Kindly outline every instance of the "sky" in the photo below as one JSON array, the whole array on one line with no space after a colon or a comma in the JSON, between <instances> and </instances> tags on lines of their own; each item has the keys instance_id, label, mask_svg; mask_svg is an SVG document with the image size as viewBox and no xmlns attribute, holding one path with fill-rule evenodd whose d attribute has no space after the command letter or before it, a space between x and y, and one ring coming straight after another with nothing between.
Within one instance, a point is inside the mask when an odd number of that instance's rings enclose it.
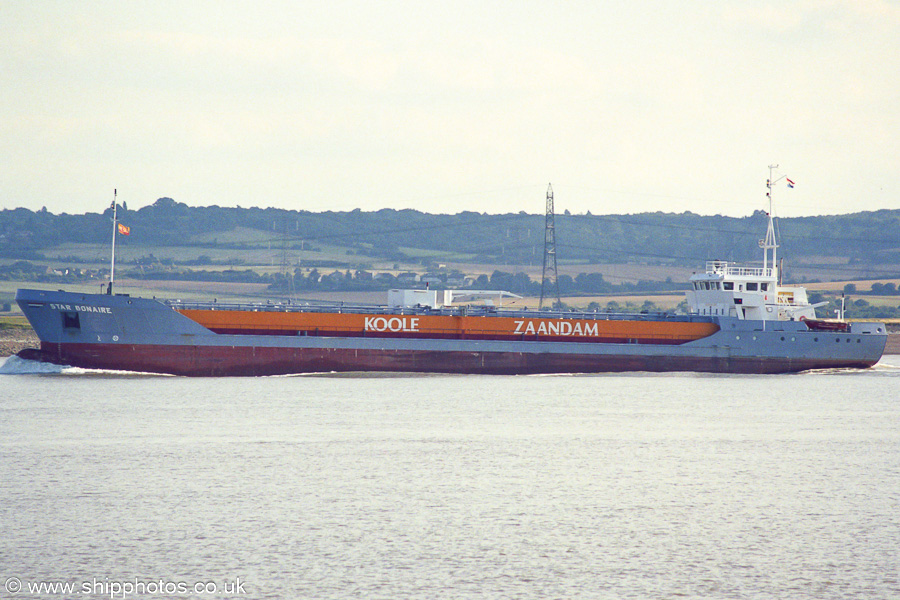
<instances>
[{"instance_id":1,"label":"sky","mask_svg":"<svg viewBox=\"0 0 900 600\"><path fill-rule=\"evenodd\" d=\"M654 211L742 216L767 207L765 183L772 163L796 184L789 190L782 179L773 189L777 216L838 214L900 207L900 2L893 0L548 1L259 1L255 2L7 0L0 5L0 209L20 207L72 213L99 212L109 205L114 192L134 210L166 196L193 206L276 207L308 211L409 208L430 212L544 213L547 185L552 182L556 212L606 214Z\"/></svg>"}]
</instances>

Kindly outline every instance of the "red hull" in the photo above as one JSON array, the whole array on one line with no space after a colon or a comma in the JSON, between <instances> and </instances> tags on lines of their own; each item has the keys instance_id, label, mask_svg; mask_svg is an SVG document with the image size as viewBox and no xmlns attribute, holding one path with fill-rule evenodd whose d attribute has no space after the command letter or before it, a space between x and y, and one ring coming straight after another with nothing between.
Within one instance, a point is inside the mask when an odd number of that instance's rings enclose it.
<instances>
[{"instance_id":1,"label":"red hull","mask_svg":"<svg viewBox=\"0 0 900 600\"><path fill-rule=\"evenodd\" d=\"M811 369L832 368L866 368L875 364L867 361L769 358L598 355L501 352L471 352L410 350L203 346L174 345L170 346L42 343L42 350L22 357L77 367L159 373L187 376L259 376L303 373L360 371L483 374L591 373L632 371L666 372L677 371L760 374L795 372Z\"/></svg>"}]
</instances>

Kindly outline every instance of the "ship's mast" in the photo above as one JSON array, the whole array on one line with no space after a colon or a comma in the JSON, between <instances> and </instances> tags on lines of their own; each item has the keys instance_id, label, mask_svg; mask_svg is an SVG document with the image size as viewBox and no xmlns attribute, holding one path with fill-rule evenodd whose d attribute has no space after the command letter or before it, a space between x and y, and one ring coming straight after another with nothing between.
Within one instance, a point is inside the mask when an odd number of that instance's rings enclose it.
<instances>
[{"instance_id":1,"label":"ship's mast","mask_svg":"<svg viewBox=\"0 0 900 600\"><path fill-rule=\"evenodd\" d=\"M110 278L107 294L111 295L112 293L114 280L115 258L115 250L117 231L117 211L116 202L117 190L114 188L114 199L112 205L113 212L112 229L111 259Z\"/></svg>"},{"instance_id":2,"label":"ship's mast","mask_svg":"<svg viewBox=\"0 0 900 600\"><path fill-rule=\"evenodd\" d=\"M771 249L771 256L772 274L777 281L778 277L777 254L777 245L774 226L773 206L772 189L776 183L786 177L783 175L777 179L773 179L774 175L774 170L778 168L778 165L769 165L769 177L767 181L767 196L769 203L768 214L768 224L766 236L765 240L760 240L760 245L764 251L764 267L763 274L767 273L769 253Z\"/></svg>"}]
</instances>

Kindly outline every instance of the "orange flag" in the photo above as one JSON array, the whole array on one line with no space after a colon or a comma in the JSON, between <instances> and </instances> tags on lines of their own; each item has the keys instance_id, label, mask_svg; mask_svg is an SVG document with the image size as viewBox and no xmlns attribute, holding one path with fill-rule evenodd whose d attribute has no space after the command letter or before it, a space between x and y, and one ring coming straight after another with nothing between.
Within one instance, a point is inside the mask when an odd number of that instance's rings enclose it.
<instances>
[{"instance_id":1,"label":"orange flag","mask_svg":"<svg viewBox=\"0 0 900 600\"><path fill-rule=\"evenodd\" d=\"M127 235L126 236L130 235L130 227L124 225L120 223L118 223L118 232L123 235Z\"/></svg>"}]
</instances>

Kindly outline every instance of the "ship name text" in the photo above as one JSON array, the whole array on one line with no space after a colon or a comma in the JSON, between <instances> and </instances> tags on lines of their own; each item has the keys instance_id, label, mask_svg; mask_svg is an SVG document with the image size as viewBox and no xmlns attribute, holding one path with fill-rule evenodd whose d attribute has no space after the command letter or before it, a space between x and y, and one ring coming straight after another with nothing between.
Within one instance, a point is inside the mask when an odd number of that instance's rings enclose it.
<instances>
[{"instance_id":1,"label":"ship name text","mask_svg":"<svg viewBox=\"0 0 900 600\"><path fill-rule=\"evenodd\" d=\"M518 334L533 335L583 336L598 336L598 323L584 323L577 321L573 322L568 320L552 321L539 321L536 325L534 320L515 320L516 328L514 333Z\"/></svg>"},{"instance_id":2,"label":"ship name text","mask_svg":"<svg viewBox=\"0 0 900 600\"><path fill-rule=\"evenodd\" d=\"M56 304L52 303L49 305L52 310L67 311L100 313L105 314L112 314L112 309L108 307L104 307L80 305Z\"/></svg>"}]
</instances>

